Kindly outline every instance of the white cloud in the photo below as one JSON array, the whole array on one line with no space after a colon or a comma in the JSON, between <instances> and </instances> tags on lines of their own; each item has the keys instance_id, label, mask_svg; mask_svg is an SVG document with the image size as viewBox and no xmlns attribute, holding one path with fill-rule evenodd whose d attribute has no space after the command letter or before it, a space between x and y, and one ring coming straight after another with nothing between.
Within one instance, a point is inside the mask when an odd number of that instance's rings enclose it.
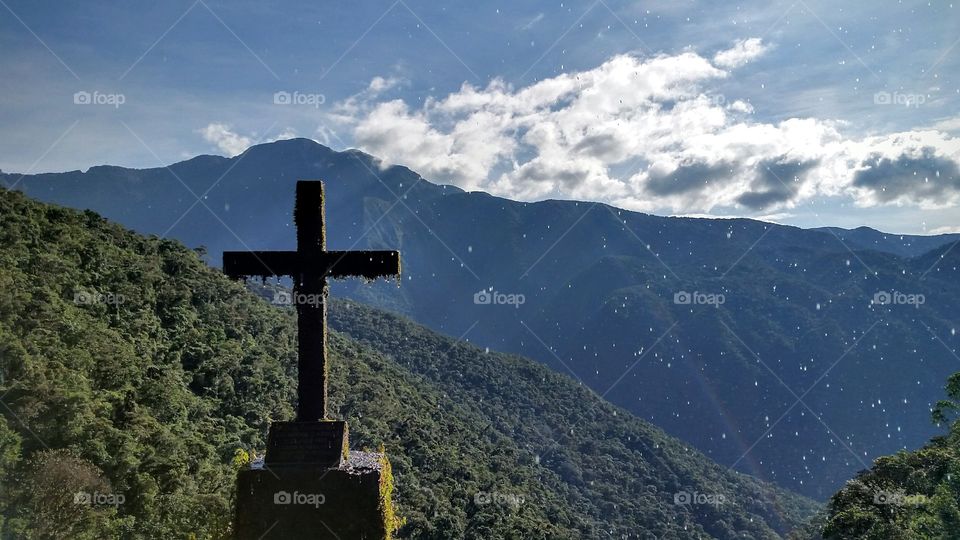
<instances>
[{"instance_id":1,"label":"white cloud","mask_svg":"<svg viewBox=\"0 0 960 540\"><path fill-rule=\"evenodd\" d=\"M496 78L483 88L465 83L459 90L414 107L399 99L379 100L366 91L338 104L333 118L349 132L359 147L389 163L403 163L429 178L524 201L555 197L605 201L628 209L681 213L711 212L715 208L744 208L769 215L816 196L846 196L861 206L913 204L929 207L960 204L960 179L956 170L960 157L960 140L934 130L899 133L856 139L843 135L844 122L811 118L791 118L775 123L756 122L751 104L712 93L711 86L730 75L729 66L742 65L767 49L757 38L740 41L711 60L692 52L643 58L629 55L615 56L593 69L558 75L518 89Z\"/></svg>"},{"instance_id":2,"label":"white cloud","mask_svg":"<svg viewBox=\"0 0 960 540\"><path fill-rule=\"evenodd\" d=\"M795 217L795 215L786 211L781 213L766 214L764 215L756 216L753 218L761 221L765 221L778 224L784 224L786 221Z\"/></svg>"},{"instance_id":3,"label":"white cloud","mask_svg":"<svg viewBox=\"0 0 960 540\"><path fill-rule=\"evenodd\" d=\"M931 126L932 129L949 132L954 131L960 131L960 115L955 117L942 119Z\"/></svg>"},{"instance_id":4,"label":"white cloud","mask_svg":"<svg viewBox=\"0 0 960 540\"><path fill-rule=\"evenodd\" d=\"M692 214L674 214L669 217L718 220L716 219L733 220L743 219L742 215L722 214L690 213ZM783 224L785 221L795 217L793 213L776 213L754 216L751 219L779 224Z\"/></svg>"},{"instance_id":5,"label":"white cloud","mask_svg":"<svg viewBox=\"0 0 960 540\"><path fill-rule=\"evenodd\" d=\"M286 140L296 138L299 136L294 129L287 126L281 133L266 140L270 142L280 140Z\"/></svg>"},{"instance_id":6,"label":"white cloud","mask_svg":"<svg viewBox=\"0 0 960 540\"><path fill-rule=\"evenodd\" d=\"M348 123L365 109L368 104L386 92L396 87L408 84L405 79L393 76L375 76L366 88L358 93L353 95L346 99L333 104L332 111L329 115L330 120L336 123Z\"/></svg>"},{"instance_id":7,"label":"white cloud","mask_svg":"<svg viewBox=\"0 0 960 540\"><path fill-rule=\"evenodd\" d=\"M758 38L751 38L737 41L732 48L718 52L713 59L713 63L720 67L729 69L739 67L749 62L765 53L770 48Z\"/></svg>"},{"instance_id":8,"label":"white cloud","mask_svg":"<svg viewBox=\"0 0 960 540\"><path fill-rule=\"evenodd\" d=\"M228 156L232 157L240 154L252 145L262 142L271 142L289 139L298 137L294 129L287 127L278 135L259 141L255 134L251 136L240 135L227 124L214 122L196 131L207 141L213 144L222 152Z\"/></svg>"},{"instance_id":9,"label":"white cloud","mask_svg":"<svg viewBox=\"0 0 960 540\"><path fill-rule=\"evenodd\" d=\"M238 134L231 130L230 126L220 123L212 123L199 130L199 132L207 142L214 144L220 151L231 157L241 153L252 144L252 139Z\"/></svg>"},{"instance_id":10,"label":"white cloud","mask_svg":"<svg viewBox=\"0 0 960 540\"><path fill-rule=\"evenodd\" d=\"M371 81L367 89L370 94L377 95L392 88L393 88L402 82L400 78L394 77L388 77L376 76Z\"/></svg>"}]
</instances>

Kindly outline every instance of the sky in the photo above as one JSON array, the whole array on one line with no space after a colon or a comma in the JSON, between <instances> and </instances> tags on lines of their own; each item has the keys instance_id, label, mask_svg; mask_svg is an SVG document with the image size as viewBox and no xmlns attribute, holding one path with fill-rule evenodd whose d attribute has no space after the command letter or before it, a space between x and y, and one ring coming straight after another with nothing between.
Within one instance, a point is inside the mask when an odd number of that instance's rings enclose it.
<instances>
[{"instance_id":1,"label":"sky","mask_svg":"<svg viewBox=\"0 0 960 540\"><path fill-rule=\"evenodd\" d=\"M358 147L390 164L406 165L430 180L520 200L569 199L602 201L619 207L658 214L754 218L807 227L864 225L890 232L925 234L960 231L960 7L949 1L746 1L429 2L418 0L330 2L188 1L68 3L47 1L0 0L0 170L21 173L75 170L105 163L140 168L161 166L202 154L237 155L251 144L304 136L339 150Z\"/></svg>"}]
</instances>

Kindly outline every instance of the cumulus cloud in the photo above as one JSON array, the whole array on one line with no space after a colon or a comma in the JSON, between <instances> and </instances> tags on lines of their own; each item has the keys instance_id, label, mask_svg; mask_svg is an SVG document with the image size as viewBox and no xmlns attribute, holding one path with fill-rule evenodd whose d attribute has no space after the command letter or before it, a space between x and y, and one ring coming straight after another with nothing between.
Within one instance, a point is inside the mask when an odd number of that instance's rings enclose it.
<instances>
[{"instance_id":1,"label":"cumulus cloud","mask_svg":"<svg viewBox=\"0 0 960 540\"><path fill-rule=\"evenodd\" d=\"M286 128L278 135L259 141L255 136L248 136L242 135L233 130L228 124L214 122L196 131L207 141L214 145L222 152L230 157L238 155L254 144L296 138L298 133L291 128Z\"/></svg>"},{"instance_id":2,"label":"cumulus cloud","mask_svg":"<svg viewBox=\"0 0 960 540\"><path fill-rule=\"evenodd\" d=\"M220 123L211 123L198 131L206 141L213 144L222 152L231 157L241 153L253 143L252 139L241 135L231 130L230 126Z\"/></svg>"},{"instance_id":3,"label":"cumulus cloud","mask_svg":"<svg viewBox=\"0 0 960 540\"><path fill-rule=\"evenodd\" d=\"M932 127L932 129L946 131L960 131L960 116L955 117L943 119L935 123Z\"/></svg>"},{"instance_id":4,"label":"cumulus cloud","mask_svg":"<svg viewBox=\"0 0 960 540\"><path fill-rule=\"evenodd\" d=\"M389 163L402 163L432 179L525 201L553 197L599 200L630 209L679 213L711 212L715 208L737 208L771 214L818 195L851 197L857 205L904 204L934 206L957 203L960 140L935 129L855 139L844 135L844 122L813 118L791 118L773 123L754 120L752 105L742 100L728 99L712 90L738 66L760 56L768 46L751 37L709 58L691 51L647 57L619 55L592 69L558 75L518 88L496 78L483 88L466 83L458 90L413 106L399 99L384 99L370 90L381 82L336 105L333 120L350 133L359 147Z\"/></svg>"},{"instance_id":5,"label":"cumulus cloud","mask_svg":"<svg viewBox=\"0 0 960 540\"><path fill-rule=\"evenodd\" d=\"M760 38L748 38L750 39L739 40L729 49L718 52L713 59L714 64L722 68L735 68L743 65L762 55L768 50L768 46L762 42Z\"/></svg>"},{"instance_id":6,"label":"cumulus cloud","mask_svg":"<svg viewBox=\"0 0 960 540\"><path fill-rule=\"evenodd\" d=\"M819 163L819 159L812 159L806 160L773 158L758 162L754 179L748 190L737 196L737 202L746 207L760 210L786 203L795 198L800 187L800 179L811 169Z\"/></svg>"},{"instance_id":7,"label":"cumulus cloud","mask_svg":"<svg viewBox=\"0 0 960 540\"><path fill-rule=\"evenodd\" d=\"M359 114L365 110L365 106L375 99L379 98L385 93L399 86L405 85L407 81L399 77L391 76L387 77L379 76L375 76L366 88L360 92L334 104L330 116L332 121L342 123L348 123Z\"/></svg>"},{"instance_id":8,"label":"cumulus cloud","mask_svg":"<svg viewBox=\"0 0 960 540\"><path fill-rule=\"evenodd\" d=\"M376 76L371 81L367 88L367 92L372 95L378 95L383 92L393 88L400 84L403 81L397 77L388 77Z\"/></svg>"},{"instance_id":9,"label":"cumulus cloud","mask_svg":"<svg viewBox=\"0 0 960 540\"><path fill-rule=\"evenodd\" d=\"M960 192L960 172L956 161L949 158L937 155L935 146L923 146L889 157L879 152L873 153L863 160L853 178L853 187L862 189L871 197L880 203L899 202L908 202L912 199L919 199L931 208L955 206Z\"/></svg>"}]
</instances>

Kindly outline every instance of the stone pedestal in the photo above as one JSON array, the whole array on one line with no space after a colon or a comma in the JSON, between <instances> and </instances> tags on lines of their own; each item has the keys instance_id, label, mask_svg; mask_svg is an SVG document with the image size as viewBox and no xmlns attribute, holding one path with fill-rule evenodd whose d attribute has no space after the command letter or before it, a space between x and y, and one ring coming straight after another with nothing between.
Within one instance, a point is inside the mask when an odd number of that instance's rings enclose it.
<instances>
[{"instance_id":1,"label":"stone pedestal","mask_svg":"<svg viewBox=\"0 0 960 540\"><path fill-rule=\"evenodd\" d=\"M348 425L342 421L317 421L315 422L275 422L270 425L265 460L266 467L285 465L307 465L327 467L337 467L349 454Z\"/></svg>"},{"instance_id":2,"label":"stone pedestal","mask_svg":"<svg viewBox=\"0 0 960 540\"><path fill-rule=\"evenodd\" d=\"M234 536L236 540L362 539L371 540L389 539L394 521L391 498L392 480L389 463L383 454L355 451L346 456L347 432L344 422L292 422L272 424L270 431L267 452L262 466L240 471L238 477Z\"/></svg>"}]
</instances>

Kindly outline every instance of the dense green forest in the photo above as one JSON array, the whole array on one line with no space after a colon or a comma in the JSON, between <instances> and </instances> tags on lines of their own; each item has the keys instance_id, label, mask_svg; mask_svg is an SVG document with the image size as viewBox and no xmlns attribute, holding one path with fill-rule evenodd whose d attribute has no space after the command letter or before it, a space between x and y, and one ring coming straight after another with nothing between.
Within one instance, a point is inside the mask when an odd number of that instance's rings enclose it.
<instances>
[{"instance_id":1,"label":"dense green forest","mask_svg":"<svg viewBox=\"0 0 960 540\"><path fill-rule=\"evenodd\" d=\"M4 538L171 538L193 533L199 537L218 538L229 532L234 474L231 461L237 448L262 448L264 431L271 418L288 418L292 411L293 322L289 314L269 307L200 263L195 253L172 241L143 238L102 220L99 216L31 202L18 193L0 192L0 381L0 500Z\"/></svg>"},{"instance_id":2,"label":"dense green forest","mask_svg":"<svg viewBox=\"0 0 960 540\"><path fill-rule=\"evenodd\" d=\"M782 532L794 526L815 508L812 504L748 476L726 470L650 424L605 401L584 386L524 358L490 352L437 334L405 319L349 301L336 301L331 312L331 326L381 353L442 392L432 404L435 420L451 413L469 421L466 431L462 425L427 429L431 431L455 430L456 436L468 440L469 461L490 459L492 466L527 476L559 495L551 521L576 529L585 537L635 537L643 530L659 538L710 536L725 538L751 538L772 537L769 525ZM486 480L464 486L463 478L446 479L436 473L430 496L445 492L435 503L453 510L474 491L504 489ZM386 444L400 452L393 460L428 475L433 462L407 462L422 443L397 430ZM695 491L702 494L721 494L725 504L688 507L674 505L674 493ZM404 421L412 426L431 421L420 416ZM427 503L427 494L412 492L407 497L424 499L415 509ZM442 468L457 470L462 464L453 462ZM358 420L344 407L352 426ZM526 485L513 487L527 493ZM541 506L549 501L535 500Z\"/></svg>"},{"instance_id":3,"label":"dense green forest","mask_svg":"<svg viewBox=\"0 0 960 540\"><path fill-rule=\"evenodd\" d=\"M4 538L225 538L230 532L235 472L248 452L261 451L268 422L293 416L295 340L293 311L275 307L203 263L198 254L173 241L138 236L93 214L37 203L16 192L0 191L0 482L0 530ZM386 448L394 465L398 511L407 520L399 536L414 538L774 538L804 521L817 507L813 502L721 467L656 428L607 403L586 388L530 360L490 352L435 334L406 320L352 303L337 302L333 308L332 361L332 415L349 420L355 448ZM676 504L677 493L713 496L711 504Z\"/></svg>"},{"instance_id":4,"label":"dense green forest","mask_svg":"<svg viewBox=\"0 0 960 540\"><path fill-rule=\"evenodd\" d=\"M831 539L904 540L920 539L960 540L960 420L956 417L960 408L960 372L950 378L946 386L947 399L940 401L933 411L933 420L949 429L945 435L934 438L929 444L918 450L910 452L904 451L877 459L870 470L861 472L856 478L849 481L830 501L822 536Z\"/></svg>"},{"instance_id":5,"label":"dense green forest","mask_svg":"<svg viewBox=\"0 0 960 540\"><path fill-rule=\"evenodd\" d=\"M747 219L702 219L658 216L576 201L520 202L431 182L416 172L352 149L340 152L304 138L255 145L236 157L201 156L166 167L136 169L108 166L63 173L0 176L35 198L76 208L91 208L141 233L168 234L189 246L209 246L208 261L219 262L222 249L290 249L295 239L289 218L297 179L324 179L328 241L330 249L399 249L403 254L403 287L384 281L368 284L350 279L333 283L335 294L399 313L443 334L459 336L468 329L472 343L542 361L559 373L571 374L615 403L690 444L714 460L818 500L826 500L875 457L922 445L938 432L927 421L930 399L959 365L950 351L960 349L956 306L960 304L960 251L949 244L960 237L895 235L872 230L812 230ZM474 294L494 284L497 292L524 295L524 303L515 307L474 304ZM882 290L924 294L923 306L882 305L872 301ZM700 306L677 303L674 294L697 292L723 295L723 305ZM188 211L194 200L183 196L184 183L196 193L210 193L204 203L218 212ZM795 405L794 392L802 392L809 408ZM223 189L207 190L215 177ZM931 340L925 325L944 341ZM751 444L750 460L741 458ZM641 351L650 353L634 365Z\"/></svg>"}]
</instances>

